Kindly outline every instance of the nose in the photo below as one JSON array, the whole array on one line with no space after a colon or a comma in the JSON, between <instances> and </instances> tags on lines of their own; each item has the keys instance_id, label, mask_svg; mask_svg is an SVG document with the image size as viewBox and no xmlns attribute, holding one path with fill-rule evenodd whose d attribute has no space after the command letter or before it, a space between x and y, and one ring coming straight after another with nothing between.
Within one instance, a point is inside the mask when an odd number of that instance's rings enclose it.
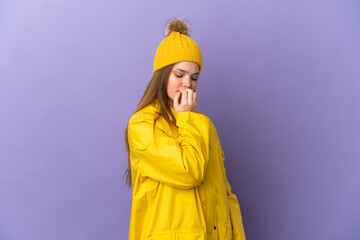
<instances>
[{"instance_id":1,"label":"nose","mask_svg":"<svg viewBox=\"0 0 360 240\"><path fill-rule=\"evenodd\" d=\"M187 88L190 88L191 86L191 81L190 77L185 78L187 77L182 78L184 79L183 82L183 86Z\"/></svg>"}]
</instances>

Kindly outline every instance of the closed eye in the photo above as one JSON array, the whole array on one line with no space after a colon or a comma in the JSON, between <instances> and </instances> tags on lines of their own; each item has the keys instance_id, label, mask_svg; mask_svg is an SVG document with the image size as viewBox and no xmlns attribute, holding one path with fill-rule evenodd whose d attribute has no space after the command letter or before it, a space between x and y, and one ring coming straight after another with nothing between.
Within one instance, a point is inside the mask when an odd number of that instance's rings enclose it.
<instances>
[{"instance_id":1,"label":"closed eye","mask_svg":"<svg viewBox=\"0 0 360 240\"><path fill-rule=\"evenodd\" d=\"M184 77L176 74L175 74L175 76L179 78ZM190 78L195 81L199 79L196 78Z\"/></svg>"}]
</instances>

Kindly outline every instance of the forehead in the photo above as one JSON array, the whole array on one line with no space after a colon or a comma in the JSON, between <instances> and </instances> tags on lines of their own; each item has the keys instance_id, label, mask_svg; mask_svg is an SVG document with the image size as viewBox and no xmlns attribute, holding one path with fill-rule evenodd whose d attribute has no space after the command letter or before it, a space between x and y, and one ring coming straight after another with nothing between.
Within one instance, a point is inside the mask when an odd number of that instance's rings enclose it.
<instances>
[{"instance_id":1,"label":"forehead","mask_svg":"<svg viewBox=\"0 0 360 240\"><path fill-rule=\"evenodd\" d=\"M197 63L188 61L181 61L183 62L178 62L180 63L175 64L174 69L181 69L191 73L198 72L199 72L199 65Z\"/></svg>"}]
</instances>

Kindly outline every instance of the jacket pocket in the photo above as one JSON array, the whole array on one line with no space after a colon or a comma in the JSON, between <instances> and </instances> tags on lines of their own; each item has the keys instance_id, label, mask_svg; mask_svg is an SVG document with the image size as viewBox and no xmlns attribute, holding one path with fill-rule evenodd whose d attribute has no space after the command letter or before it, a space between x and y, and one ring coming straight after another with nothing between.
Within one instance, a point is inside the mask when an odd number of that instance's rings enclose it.
<instances>
[{"instance_id":1,"label":"jacket pocket","mask_svg":"<svg viewBox=\"0 0 360 240\"><path fill-rule=\"evenodd\" d=\"M207 235L210 236L210 239L227 240L231 240L233 239L232 232L232 227L231 223L218 223L217 231L215 236ZM236 240L238 240L237 238Z\"/></svg>"}]
</instances>

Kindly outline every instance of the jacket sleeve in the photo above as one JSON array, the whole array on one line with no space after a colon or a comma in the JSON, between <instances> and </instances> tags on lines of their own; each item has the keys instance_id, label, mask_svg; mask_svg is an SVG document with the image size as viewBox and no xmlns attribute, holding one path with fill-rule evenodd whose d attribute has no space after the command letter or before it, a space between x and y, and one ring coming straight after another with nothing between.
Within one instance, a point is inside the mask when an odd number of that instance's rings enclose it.
<instances>
[{"instance_id":1,"label":"jacket sleeve","mask_svg":"<svg viewBox=\"0 0 360 240\"><path fill-rule=\"evenodd\" d=\"M133 157L135 167L140 171L143 177L148 177L177 188L188 189L201 184L205 173L209 157L209 118L205 115L200 113L188 111L184 111L176 113L176 124L178 128L178 138L167 135L161 125L156 123L154 134L153 129L154 123L153 114L142 113L139 116L130 118L128 129L128 138L130 149L130 153Z\"/></svg>"}]
</instances>

